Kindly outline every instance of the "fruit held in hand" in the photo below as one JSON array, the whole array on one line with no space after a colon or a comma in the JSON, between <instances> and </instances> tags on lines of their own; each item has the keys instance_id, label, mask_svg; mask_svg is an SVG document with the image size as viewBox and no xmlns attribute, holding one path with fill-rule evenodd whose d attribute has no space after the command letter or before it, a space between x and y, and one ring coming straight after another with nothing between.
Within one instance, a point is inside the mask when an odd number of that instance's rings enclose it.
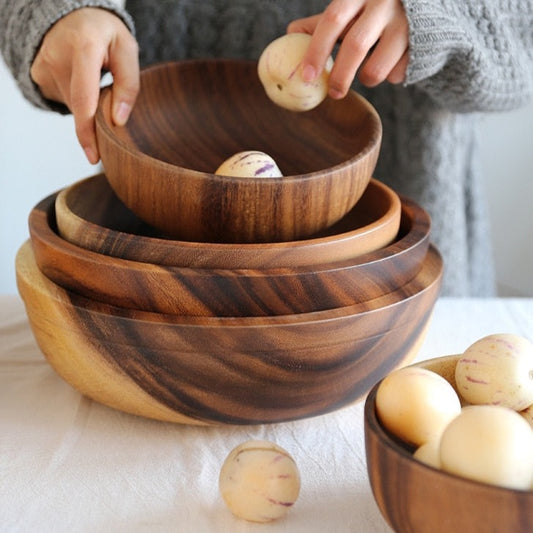
<instances>
[{"instance_id":1,"label":"fruit held in hand","mask_svg":"<svg viewBox=\"0 0 533 533\"><path fill-rule=\"evenodd\" d=\"M438 374L426 369L415 367L405 367L391 373L383 379L377 391L376 398L376 406L378 417L385 428L398 437L408 443L420 446L431 440L438 438L448 423L461 412L461 407L459 397L448 381Z\"/></svg>"},{"instance_id":2,"label":"fruit held in hand","mask_svg":"<svg viewBox=\"0 0 533 533\"><path fill-rule=\"evenodd\" d=\"M258 74L261 81L269 98L278 105L293 111L306 111L318 106L327 96L329 74L333 65L333 57L329 57L324 69L316 79L307 83L302 77L302 67L301 63L311 40L311 36L303 33L291 33L282 36L271 42L264 50L260 57L258 64Z\"/></svg>"},{"instance_id":3,"label":"fruit held in hand","mask_svg":"<svg viewBox=\"0 0 533 533\"><path fill-rule=\"evenodd\" d=\"M530 489L533 478L533 432L527 422L516 412L506 407L491 405L474 405L463 408L462 413L449 423L442 435L440 446L441 469L451 473L479 481L505 487L526 490Z\"/></svg>"},{"instance_id":4,"label":"fruit held in hand","mask_svg":"<svg viewBox=\"0 0 533 533\"><path fill-rule=\"evenodd\" d=\"M259 151L244 151L235 154L222 163L214 173L218 175L240 177L282 177L282 174L275 161L266 153Z\"/></svg>"},{"instance_id":5,"label":"fruit held in hand","mask_svg":"<svg viewBox=\"0 0 533 533\"><path fill-rule=\"evenodd\" d=\"M249 521L260 522L268 522L283 517L296 501L300 490L300 478L298 469L296 464L288 452L272 442L251 440L243 443L232 450L226 459L221 469L219 479L219 489L225 502L234 515Z\"/></svg>"},{"instance_id":6,"label":"fruit held in hand","mask_svg":"<svg viewBox=\"0 0 533 533\"><path fill-rule=\"evenodd\" d=\"M522 410L533 404L533 344L527 339L514 334L495 334L484 337L472 344L464 353L457 363L455 377L458 393L468 402L474 404L492 404L506 406L517 411Z\"/></svg>"}]
</instances>

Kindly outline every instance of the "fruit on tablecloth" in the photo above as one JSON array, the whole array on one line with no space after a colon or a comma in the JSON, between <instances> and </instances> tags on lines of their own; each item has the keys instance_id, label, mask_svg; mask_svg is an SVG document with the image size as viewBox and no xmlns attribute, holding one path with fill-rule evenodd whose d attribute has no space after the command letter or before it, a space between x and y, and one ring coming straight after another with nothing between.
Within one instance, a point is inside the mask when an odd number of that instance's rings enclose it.
<instances>
[{"instance_id":1,"label":"fruit on tablecloth","mask_svg":"<svg viewBox=\"0 0 533 533\"><path fill-rule=\"evenodd\" d=\"M288 452L276 444L268 441L256 440L251 440L243 443L232 450L224 462L220 472L219 481L220 492L227 506L235 516L254 522L269 522L284 516L296 501L300 490L300 477L298 468L294 460Z\"/></svg>"}]
</instances>

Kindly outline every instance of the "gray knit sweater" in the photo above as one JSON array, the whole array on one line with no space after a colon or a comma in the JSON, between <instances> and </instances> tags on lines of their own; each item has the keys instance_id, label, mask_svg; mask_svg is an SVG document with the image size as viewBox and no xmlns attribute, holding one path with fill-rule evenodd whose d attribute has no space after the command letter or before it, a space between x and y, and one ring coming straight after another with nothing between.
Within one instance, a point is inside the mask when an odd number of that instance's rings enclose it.
<instances>
[{"instance_id":1,"label":"gray knit sweater","mask_svg":"<svg viewBox=\"0 0 533 533\"><path fill-rule=\"evenodd\" d=\"M512 109L527 103L533 94L533 0L403 0L410 26L410 46L407 79L403 86L392 86L385 83L374 89L353 86L374 104L382 118L384 131L383 144L375 176L421 204L430 212L433 224L433 240L444 256L445 272L442 295L492 296L494 289L490 233L476 146L479 113ZM157 0L131 0L126 2L127 12L116 8L110 0L0 0L0 47L4 58L26 98L39 107L62 110L44 99L30 79L29 69L42 38L52 24L71 10L84 6L99 6L115 11L136 33L143 65L162 60L214 56L257 58L267 43L283 33L291 20L321 11L328 2L324 0Z\"/></svg>"}]
</instances>

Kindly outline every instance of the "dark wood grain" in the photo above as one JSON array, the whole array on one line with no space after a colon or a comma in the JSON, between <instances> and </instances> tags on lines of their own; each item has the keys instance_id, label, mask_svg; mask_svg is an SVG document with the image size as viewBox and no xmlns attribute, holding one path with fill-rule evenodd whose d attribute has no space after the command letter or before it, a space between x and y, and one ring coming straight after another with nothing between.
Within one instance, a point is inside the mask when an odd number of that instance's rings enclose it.
<instances>
[{"instance_id":1,"label":"dark wood grain","mask_svg":"<svg viewBox=\"0 0 533 533\"><path fill-rule=\"evenodd\" d=\"M376 414L375 404L377 384L368 395L365 405L365 437L368 473L373 493L380 510L391 527L398 533L448 533L452 532L491 533L512 533L533 531L533 491L522 491L507 489L476 482L440 471L413 459L410 450L391 437L382 427ZM455 386L453 374L457 357L451 356L428 361L418 365L439 373Z\"/></svg>"},{"instance_id":2,"label":"dark wood grain","mask_svg":"<svg viewBox=\"0 0 533 533\"><path fill-rule=\"evenodd\" d=\"M128 123L123 127L113 126L110 116L111 91L103 90L96 118L96 129L99 149L107 177L120 199L143 220L175 237L186 240L217 242L269 242L294 240L311 235L335 223L350 210L363 193L375 167L380 147L382 130L379 116L368 102L353 92L340 101L328 100L313 110L303 113L290 112L272 103L265 94L256 72L256 62L233 60L193 60L152 66L141 73L141 91ZM250 149L264 151L275 159L285 178L239 178L213 175L223 160L238 152Z\"/></svg>"},{"instance_id":3,"label":"dark wood grain","mask_svg":"<svg viewBox=\"0 0 533 533\"><path fill-rule=\"evenodd\" d=\"M55 207L58 231L61 237L76 245L105 255L166 266L176 266L198 268L235 269L295 267L318 265L351 259L391 244L397 236L401 217L401 203L397 193L379 181L372 179L360 200L352 210L336 224L320 233L300 241L255 244L243 243L238 244L180 241L166 237L134 215L117 197L107 181L103 173L80 181L64 189L58 194Z\"/></svg>"},{"instance_id":4,"label":"dark wood grain","mask_svg":"<svg viewBox=\"0 0 533 533\"><path fill-rule=\"evenodd\" d=\"M99 301L126 308L184 315L209 316L247 316L280 315L324 310L366 301L397 290L414 277L420 269L429 245L430 222L427 213L413 202L405 200L402 207L402 225L397 239L387 247L354 259L300 268L254 269L196 269L184 267L169 267L120 259L85 250L66 241L59 236L56 229L54 209L56 194L43 199L29 214L29 226L32 243L38 265L45 275L57 284L76 293Z\"/></svg>"},{"instance_id":5,"label":"dark wood grain","mask_svg":"<svg viewBox=\"0 0 533 533\"><path fill-rule=\"evenodd\" d=\"M331 411L358 400L384 375L414 357L421 341L439 291L443 260L432 246L416 277L400 289L366 303L314 313L283 316L232 318L165 315L117 308L79 296L51 282L38 268L29 240L20 248L16 262L17 282L36 340L49 362L62 377L82 393L100 402L131 413L164 420L186 423L219 424L250 424L276 422L313 416Z\"/></svg>"}]
</instances>

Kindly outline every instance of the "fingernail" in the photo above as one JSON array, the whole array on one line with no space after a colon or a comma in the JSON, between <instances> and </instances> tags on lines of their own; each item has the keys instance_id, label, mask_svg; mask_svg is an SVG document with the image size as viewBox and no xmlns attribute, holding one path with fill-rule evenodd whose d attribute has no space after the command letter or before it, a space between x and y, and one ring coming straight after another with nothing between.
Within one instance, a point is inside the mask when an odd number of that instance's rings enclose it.
<instances>
[{"instance_id":1,"label":"fingernail","mask_svg":"<svg viewBox=\"0 0 533 533\"><path fill-rule=\"evenodd\" d=\"M121 126L125 125L129 117L131 110L131 106L124 102L120 102L115 110L114 117L114 121L116 125Z\"/></svg>"},{"instance_id":2,"label":"fingernail","mask_svg":"<svg viewBox=\"0 0 533 533\"><path fill-rule=\"evenodd\" d=\"M316 76L316 71L314 67L310 65L306 65L303 70L302 73L302 79L306 82L311 82L315 80Z\"/></svg>"},{"instance_id":3,"label":"fingernail","mask_svg":"<svg viewBox=\"0 0 533 533\"><path fill-rule=\"evenodd\" d=\"M344 94L341 91L334 88L330 88L328 92L329 96L333 99L339 99L343 98Z\"/></svg>"},{"instance_id":4,"label":"fingernail","mask_svg":"<svg viewBox=\"0 0 533 533\"><path fill-rule=\"evenodd\" d=\"M99 158L95 150L90 147L85 147L84 150L86 157L91 164L95 164L98 163Z\"/></svg>"}]
</instances>

